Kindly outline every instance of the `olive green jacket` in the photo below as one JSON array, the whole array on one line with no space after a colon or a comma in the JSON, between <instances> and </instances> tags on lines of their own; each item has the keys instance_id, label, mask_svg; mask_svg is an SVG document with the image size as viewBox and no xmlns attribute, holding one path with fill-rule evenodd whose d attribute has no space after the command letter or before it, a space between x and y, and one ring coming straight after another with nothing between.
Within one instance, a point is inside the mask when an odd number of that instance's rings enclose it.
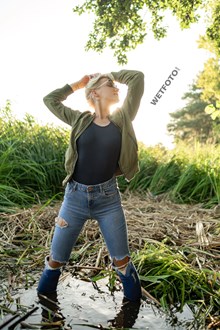
<instances>
[{"instance_id":1,"label":"olive green jacket","mask_svg":"<svg viewBox=\"0 0 220 330\"><path fill-rule=\"evenodd\" d=\"M122 137L122 143L119 161L119 166L115 175L124 175L127 181L130 181L139 170L138 161L138 146L132 123L137 113L144 90L144 76L142 72L130 70L122 70L118 72L111 72L115 81L124 84L128 85L127 95L121 108L117 108L113 113L109 115L109 120L111 121L120 129ZM67 175L63 182L63 186L70 180L73 174L75 166L78 156L77 152L76 141L86 128L91 124L95 117L95 113L88 111L82 112L78 110L74 110L66 106L62 103L73 91L68 84L61 88L55 90L43 98L45 104L54 115L64 122L72 127L69 145L65 155L65 167Z\"/></svg>"}]
</instances>

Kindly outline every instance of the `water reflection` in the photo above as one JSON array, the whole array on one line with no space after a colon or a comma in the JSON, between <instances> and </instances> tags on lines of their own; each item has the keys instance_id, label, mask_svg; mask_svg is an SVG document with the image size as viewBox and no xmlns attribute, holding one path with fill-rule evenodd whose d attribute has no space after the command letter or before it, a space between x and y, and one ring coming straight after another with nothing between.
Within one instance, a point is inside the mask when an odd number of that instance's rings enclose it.
<instances>
[{"instance_id":1,"label":"water reflection","mask_svg":"<svg viewBox=\"0 0 220 330\"><path fill-rule=\"evenodd\" d=\"M123 328L132 328L132 327L135 323L139 313L141 302L132 302L124 298L122 302L121 310L119 312L113 320L109 320L108 322L110 326L111 326L122 329Z\"/></svg>"},{"instance_id":2,"label":"water reflection","mask_svg":"<svg viewBox=\"0 0 220 330\"><path fill-rule=\"evenodd\" d=\"M57 293L52 293L46 296L39 294L38 296L41 307L42 312L41 313L42 318L41 323L41 329L48 329L52 328L58 330L64 329L64 325L66 329L73 329L70 327L65 325L65 316L62 314L60 305L58 299ZM142 301L132 302L123 297L122 305L120 310L113 319L108 320L108 325L117 329L132 328L135 323L138 316L141 304ZM101 329L105 329L102 326Z\"/></svg>"},{"instance_id":3,"label":"water reflection","mask_svg":"<svg viewBox=\"0 0 220 330\"><path fill-rule=\"evenodd\" d=\"M119 329L128 328L126 329L151 330L156 330L160 329L167 330L184 330L188 329L205 330L204 326L200 328L195 322L192 311L185 306L183 313L175 313L170 316L159 309L148 301L141 301L141 306L130 303L126 304L123 300L123 295L121 291L116 291L111 295L107 286L108 281L104 279L97 282L99 290L95 289L92 283L68 276L60 282L58 290L58 295L53 295L49 297L42 296L36 299L36 286L27 290L19 290L20 305L27 306L32 306L34 301L40 308L25 321L26 325L26 329L36 329L77 330L108 329L114 328ZM22 328L15 329L17 330L24 329ZM108 320L110 321L110 327Z\"/></svg>"},{"instance_id":4,"label":"water reflection","mask_svg":"<svg viewBox=\"0 0 220 330\"><path fill-rule=\"evenodd\" d=\"M57 293L51 293L46 296L44 295L39 294L38 296L41 307L42 312L41 313L42 319L41 324L41 329L51 329L49 328L58 329L62 329L65 321L64 322L65 318L62 313L59 304Z\"/></svg>"}]
</instances>

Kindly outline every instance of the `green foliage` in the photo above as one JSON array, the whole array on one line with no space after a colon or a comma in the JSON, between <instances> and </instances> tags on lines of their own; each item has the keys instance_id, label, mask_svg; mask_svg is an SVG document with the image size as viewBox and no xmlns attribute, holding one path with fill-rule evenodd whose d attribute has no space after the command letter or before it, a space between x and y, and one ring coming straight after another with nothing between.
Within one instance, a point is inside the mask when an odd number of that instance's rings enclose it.
<instances>
[{"instance_id":1,"label":"green foliage","mask_svg":"<svg viewBox=\"0 0 220 330\"><path fill-rule=\"evenodd\" d=\"M196 139L198 141L202 143L206 143L207 141L214 142L219 142L219 134L215 130L215 126L219 123L214 123L207 115L204 110L208 104L202 98L202 91L196 85L192 85L189 92L185 93L182 99L188 101L185 107L174 112L170 114L172 120L167 126L168 132L174 136L175 142L183 141L190 142Z\"/></svg>"},{"instance_id":2,"label":"green foliage","mask_svg":"<svg viewBox=\"0 0 220 330\"><path fill-rule=\"evenodd\" d=\"M64 170L64 156L68 141L69 132L64 129L47 126L39 126L30 115L22 121L17 120L9 110L10 106L3 110L0 118L2 125L2 130L0 134L0 211L13 212L15 207L24 207L47 200L52 197L57 199L63 191L61 184L66 174ZM139 158L140 170L134 178L129 183L122 177L118 178L119 187L122 192L128 190L151 194L153 198L158 195L165 194L177 203L203 203L205 207L210 207L220 202L220 174L219 170L220 164L220 146L212 144L179 144L171 151L160 145L149 147L139 143Z\"/></svg>"},{"instance_id":3,"label":"green foliage","mask_svg":"<svg viewBox=\"0 0 220 330\"><path fill-rule=\"evenodd\" d=\"M207 269L198 269L192 266L191 261L196 258L196 254L189 254L186 248L179 249L171 248L162 243L156 242L153 244L148 242L141 251L133 255L133 261L137 268L144 288L152 293L152 295L160 301L163 308L165 309L169 306L174 306L181 312L185 304L201 306L204 309L211 306L212 312L210 309L209 312L218 313L220 301L219 299L220 281L220 273Z\"/></svg>"},{"instance_id":4,"label":"green foliage","mask_svg":"<svg viewBox=\"0 0 220 330\"><path fill-rule=\"evenodd\" d=\"M220 55L220 35L219 31L220 23L220 4L218 0L212 0L211 3L212 12L211 19L211 23L207 29L206 34L208 38L214 45L217 51L219 57Z\"/></svg>"},{"instance_id":5,"label":"green foliage","mask_svg":"<svg viewBox=\"0 0 220 330\"><path fill-rule=\"evenodd\" d=\"M22 207L26 205L35 203L51 197L51 195L59 194L61 190L61 184L65 174L64 169L64 155L67 144L68 135L66 130L49 126L41 126L37 124L32 116L26 115L23 121L17 120L10 110L10 102L7 102L6 107L1 110L1 114L0 121L1 125L0 140L0 193L1 197L0 202L0 209L9 211L16 206Z\"/></svg>"},{"instance_id":6,"label":"green foliage","mask_svg":"<svg viewBox=\"0 0 220 330\"><path fill-rule=\"evenodd\" d=\"M220 202L220 175L219 171L220 163L220 147L213 144L204 144L194 143L188 144L180 143L172 150L168 150L160 145L153 147L147 147L139 143L139 151L140 171L131 182L127 183L121 176L118 181L121 191L137 191L141 193L149 192L154 197L165 193L172 201L179 203L202 203L206 207L210 207Z\"/></svg>"},{"instance_id":7,"label":"green foliage","mask_svg":"<svg viewBox=\"0 0 220 330\"><path fill-rule=\"evenodd\" d=\"M148 29L151 29L156 39L160 39L166 36L167 27L163 23L165 13L168 9L179 21L181 28L188 28L191 23L197 22L199 18L198 9L202 7L203 0L186 0L182 1L176 0L134 0L126 0L122 1L118 0L109 1L97 0L86 0L80 5L74 7L72 10L80 15L86 12L95 14L95 20L93 26L93 31L89 34L89 38L86 46L86 50L92 49L98 52L102 52L107 46L114 51L114 55L117 59L119 64L123 64L127 63L127 59L126 52L137 47L137 45L143 43Z\"/></svg>"},{"instance_id":8,"label":"green foliage","mask_svg":"<svg viewBox=\"0 0 220 330\"><path fill-rule=\"evenodd\" d=\"M220 117L220 103L218 100L216 103L216 107L212 104L208 104L210 105L206 106L205 111L207 114L210 114L211 118L214 120L219 117Z\"/></svg>"},{"instance_id":9,"label":"green foliage","mask_svg":"<svg viewBox=\"0 0 220 330\"><path fill-rule=\"evenodd\" d=\"M203 100L209 104L205 108L205 113L209 114L212 120L215 120L214 130L218 133L220 132L219 120L217 119L220 118L220 65L219 61L220 51L220 38L219 41L219 48L217 47L215 41L211 40L207 37L200 38L200 42L199 47L207 49L211 52L212 57L205 62L204 69L200 73L197 78L197 86L202 90L201 96L202 100Z\"/></svg>"},{"instance_id":10,"label":"green foliage","mask_svg":"<svg viewBox=\"0 0 220 330\"><path fill-rule=\"evenodd\" d=\"M202 93L201 96L204 101L210 103L215 102L216 100L220 101L220 68L219 59L216 57L212 57L204 64L204 68L202 72L198 75L197 80L197 86L202 89Z\"/></svg>"},{"instance_id":11,"label":"green foliage","mask_svg":"<svg viewBox=\"0 0 220 330\"><path fill-rule=\"evenodd\" d=\"M208 207L220 201L220 179L219 170L220 164L219 151L219 147L212 144L195 144L187 147L183 142L183 144L179 144L174 153L176 152L176 156L181 162L181 174L175 186L171 192L171 198L177 201L186 203L195 202L203 203Z\"/></svg>"}]
</instances>

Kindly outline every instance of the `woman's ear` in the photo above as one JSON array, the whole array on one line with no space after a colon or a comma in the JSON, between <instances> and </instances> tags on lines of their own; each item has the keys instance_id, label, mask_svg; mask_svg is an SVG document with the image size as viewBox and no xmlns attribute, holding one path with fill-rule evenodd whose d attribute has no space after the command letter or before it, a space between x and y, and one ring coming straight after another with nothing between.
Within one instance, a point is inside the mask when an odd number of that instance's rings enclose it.
<instances>
[{"instance_id":1,"label":"woman's ear","mask_svg":"<svg viewBox=\"0 0 220 330\"><path fill-rule=\"evenodd\" d=\"M94 100L98 100L99 99L99 95L96 90L93 90L91 93L92 99Z\"/></svg>"}]
</instances>

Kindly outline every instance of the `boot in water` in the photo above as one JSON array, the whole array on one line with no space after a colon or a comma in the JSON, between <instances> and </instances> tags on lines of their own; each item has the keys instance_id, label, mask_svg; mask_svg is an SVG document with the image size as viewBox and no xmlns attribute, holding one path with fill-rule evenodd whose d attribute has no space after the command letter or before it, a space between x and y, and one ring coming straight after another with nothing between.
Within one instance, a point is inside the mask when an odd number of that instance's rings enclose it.
<instances>
[{"instance_id":1,"label":"boot in water","mask_svg":"<svg viewBox=\"0 0 220 330\"><path fill-rule=\"evenodd\" d=\"M59 279L61 273L60 269L55 269L53 270L45 268L40 279L37 290L38 292L38 293L46 295L49 293L53 293L56 292Z\"/></svg>"},{"instance_id":2,"label":"boot in water","mask_svg":"<svg viewBox=\"0 0 220 330\"><path fill-rule=\"evenodd\" d=\"M137 302L141 300L142 295L141 286L140 280L136 270L132 262L130 261L127 265L125 269L123 270L116 268L116 271L122 283L124 292L124 297L130 301Z\"/></svg>"}]
</instances>

